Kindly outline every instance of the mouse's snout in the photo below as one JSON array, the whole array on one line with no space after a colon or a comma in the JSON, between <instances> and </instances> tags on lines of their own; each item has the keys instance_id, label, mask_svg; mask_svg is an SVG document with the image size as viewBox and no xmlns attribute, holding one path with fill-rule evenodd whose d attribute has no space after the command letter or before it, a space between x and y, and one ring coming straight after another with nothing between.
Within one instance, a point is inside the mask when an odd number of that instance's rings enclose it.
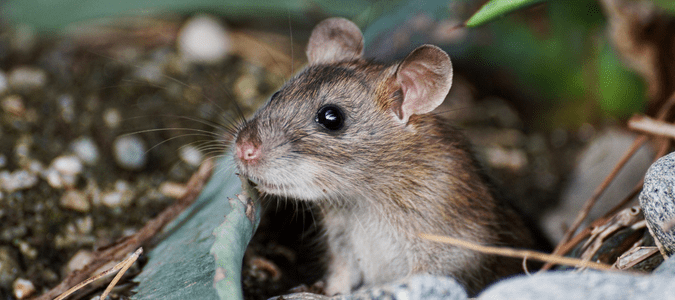
<instances>
[{"instance_id":1,"label":"mouse's snout","mask_svg":"<svg viewBox=\"0 0 675 300\"><path fill-rule=\"evenodd\" d=\"M256 132L256 128L255 123L249 123L241 129L237 136L235 143L235 158L239 160L242 164L247 165L257 164L261 159L262 156L261 143Z\"/></svg>"},{"instance_id":2,"label":"mouse's snout","mask_svg":"<svg viewBox=\"0 0 675 300\"><path fill-rule=\"evenodd\" d=\"M238 159L247 164L255 163L259 158L261 153L260 148L253 143L249 141L242 142L238 142L236 145L236 155Z\"/></svg>"}]
</instances>

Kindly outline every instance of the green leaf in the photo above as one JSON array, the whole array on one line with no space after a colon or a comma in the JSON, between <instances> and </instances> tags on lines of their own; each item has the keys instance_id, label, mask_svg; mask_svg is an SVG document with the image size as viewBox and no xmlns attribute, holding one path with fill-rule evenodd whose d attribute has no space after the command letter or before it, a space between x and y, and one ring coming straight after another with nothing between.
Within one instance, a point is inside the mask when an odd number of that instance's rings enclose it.
<instances>
[{"instance_id":1,"label":"green leaf","mask_svg":"<svg viewBox=\"0 0 675 300\"><path fill-rule=\"evenodd\" d=\"M487 3L466 22L466 27L475 27L491 21L500 16L502 16L518 9L531 5L545 1L546 0L492 0Z\"/></svg>"},{"instance_id":2,"label":"green leaf","mask_svg":"<svg viewBox=\"0 0 675 300\"><path fill-rule=\"evenodd\" d=\"M643 110L645 103L645 89L639 76L626 68L617 57L609 45L605 45L604 49L599 55L599 61L598 80L600 95L599 102L605 112L618 117L625 117Z\"/></svg>"},{"instance_id":3,"label":"green leaf","mask_svg":"<svg viewBox=\"0 0 675 300\"><path fill-rule=\"evenodd\" d=\"M216 261L210 252L213 246L239 252L220 256L219 266L227 268L225 272L240 285L242 256L253 230L252 228L244 228L238 223L247 218L239 205L240 201L228 201L229 197L241 192L241 183L238 177L233 174L234 166L230 157L226 156L218 162L213 174L196 201L162 231L161 242L147 254L148 260L142 271L135 279L139 284L135 289L136 294L131 299L219 299L222 294L214 288L214 277L216 273ZM215 245L214 229L221 224L235 229L226 234L232 237L231 245ZM241 299L241 291L237 297L226 299ZM230 258L226 263L221 260Z\"/></svg>"}]
</instances>

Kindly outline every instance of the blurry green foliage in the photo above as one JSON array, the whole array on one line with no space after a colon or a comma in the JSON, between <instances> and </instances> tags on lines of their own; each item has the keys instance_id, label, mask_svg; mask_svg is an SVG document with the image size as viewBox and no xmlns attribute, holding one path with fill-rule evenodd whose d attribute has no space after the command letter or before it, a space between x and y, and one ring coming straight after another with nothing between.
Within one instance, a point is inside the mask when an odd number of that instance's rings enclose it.
<instances>
[{"instance_id":1,"label":"blurry green foliage","mask_svg":"<svg viewBox=\"0 0 675 300\"><path fill-rule=\"evenodd\" d=\"M645 101L644 84L641 78L624 67L618 56L612 51L605 34L606 20L597 1L579 0L566 1L547 1L543 9L546 20L532 20L528 14L519 14L510 18L493 19L491 23L484 27L491 35L492 39L489 46L475 46L470 56L481 65L493 65L512 75L517 83L530 98L559 102L564 106L572 103L595 102L607 114L621 118L643 109ZM543 127L572 126L589 121L584 117L593 117L585 112L579 112L577 117L569 115L564 117L542 114L539 121ZM577 105L587 110L589 105ZM551 120L567 124L556 124ZM491 2L513 2L513 1L492 1ZM536 1L523 1L529 4Z\"/></svg>"},{"instance_id":2,"label":"blurry green foliage","mask_svg":"<svg viewBox=\"0 0 675 300\"><path fill-rule=\"evenodd\" d=\"M466 27L475 27L484 24L508 13L524 7L545 1L546 0L513 0L509 1L499 0L492 0L488 2L466 22Z\"/></svg>"}]
</instances>

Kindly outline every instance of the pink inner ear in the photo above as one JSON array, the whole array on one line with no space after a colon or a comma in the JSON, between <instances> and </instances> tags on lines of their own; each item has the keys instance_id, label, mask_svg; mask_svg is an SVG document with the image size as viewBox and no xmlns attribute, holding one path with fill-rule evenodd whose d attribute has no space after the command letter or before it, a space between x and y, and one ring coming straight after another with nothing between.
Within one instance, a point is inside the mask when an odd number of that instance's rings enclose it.
<instances>
[{"instance_id":1,"label":"pink inner ear","mask_svg":"<svg viewBox=\"0 0 675 300\"><path fill-rule=\"evenodd\" d=\"M398 77L399 82L401 86L404 98L402 105L402 112L407 116L429 112L433 110L436 107L429 97L429 96L433 83L433 78L425 78L423 71L425 68L416 63L408 65L405 69L400 70Z\"/></svg>"},{"instance_id":2,"label":"pink inner ear","mask_svg":"<svg viewBox=\"0 0 675 300\"><path fill-rule=\"evenodd\" d=\"M417 114L423 114L431 112L443 102L450 88L452 81L452 65L448 56L445 52L436 46L428 45L424 45L419 47L409 54L404 61L400 64L396 73L396 79L400 86L403 94L403 100L397 114L402 121L407 123L410 116Z\"/></svg>"}]
</instances>

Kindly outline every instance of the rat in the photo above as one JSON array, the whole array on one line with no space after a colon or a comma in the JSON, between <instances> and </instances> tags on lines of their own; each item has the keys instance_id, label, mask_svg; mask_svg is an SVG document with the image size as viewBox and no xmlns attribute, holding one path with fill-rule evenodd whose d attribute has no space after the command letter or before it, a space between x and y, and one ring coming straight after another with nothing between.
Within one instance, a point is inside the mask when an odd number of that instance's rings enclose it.
<instances>
[{"instance_id":1,"label":"rat","mask_svg":"<svg viewBox=\"0 0 675 300\"><path fill-rule=\"evenodd\" d=\"M363 34L353 22L341 18L330 18L319 23L311 33L307 48L308 66L285 84L250 119L239 125L234 141L234 161L240 173L257 185L257 189L265 195L315 203L321 215L327 250L327 272L323 282L326 295L344 294L416 274L446 275L455 278L472 295L499 278L523 271L521 260L484 254L463 248L422 239L419 235L423 233L450 236L480 244L527 248L533 245L531 235L517 213L500 198L472 153L470 145L461 132L432 111L443 102L451 87L453 72L451 60L444 51L433 45L421 45L399 63L385 64L363 58Z\"/></svg>"}]
</instances>

